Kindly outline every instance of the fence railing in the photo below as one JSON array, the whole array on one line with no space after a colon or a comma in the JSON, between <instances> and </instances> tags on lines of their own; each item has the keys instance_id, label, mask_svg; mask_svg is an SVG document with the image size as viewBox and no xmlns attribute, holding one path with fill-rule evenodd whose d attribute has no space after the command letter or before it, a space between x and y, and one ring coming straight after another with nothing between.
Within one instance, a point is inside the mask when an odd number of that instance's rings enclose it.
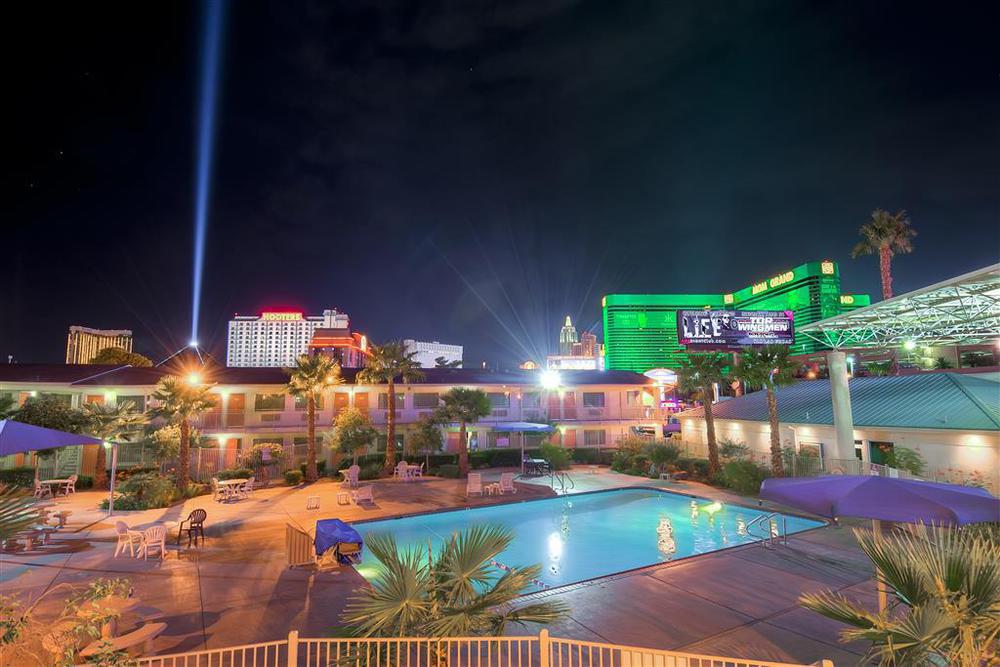
<instances>
[{"instance_id":1,"label":"fence railing","mask_svg":"<svg viewBox=\"0 0 1000 667\"><path fill-rule=\"evenodd\" d=\"M811 667L800 663L790 663L705 655L551 637L544 628L538 635L501 637L416 638L412 637L359 639L299 638L297 630L290 632L286 640L141 658L137 662L137 667L303 667L404 665L408 667L729 667ZM812 662L812 666L833 667L832 660Z\"/></svg>"}]
</instances>

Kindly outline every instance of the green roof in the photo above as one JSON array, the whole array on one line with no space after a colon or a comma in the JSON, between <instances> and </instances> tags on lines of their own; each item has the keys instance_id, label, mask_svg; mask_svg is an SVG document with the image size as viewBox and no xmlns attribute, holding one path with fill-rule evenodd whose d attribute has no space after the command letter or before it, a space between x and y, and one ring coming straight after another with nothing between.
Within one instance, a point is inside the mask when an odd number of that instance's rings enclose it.
<instances>
[{"instance_id":1,"label":"green roof","mask_svg":"<svg viewBox=\"0 0 1000 667\"><path fill-rule=\"evenodd\" d=\"M854 378L850 382L851 403L855 426L1000 431L1000 385L991 374L925 373L916 375ZM800 381L777 390L779 418L782 423L833 425L832 401L829 380ZM769 419L765 392L758 391L745 396L724 401L713 406L714 418L765 422ZM702 416L703 408L682 412L681 417Z\"/></svg>"}]
</instances>

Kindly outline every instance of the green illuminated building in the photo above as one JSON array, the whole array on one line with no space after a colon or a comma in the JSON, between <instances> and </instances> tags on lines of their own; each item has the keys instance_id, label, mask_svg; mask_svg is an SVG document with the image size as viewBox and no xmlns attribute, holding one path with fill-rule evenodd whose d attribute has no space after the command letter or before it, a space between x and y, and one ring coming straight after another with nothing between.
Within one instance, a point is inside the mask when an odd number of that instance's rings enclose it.
<instances>
[{"instance_id":1,"label":"green illuminated building","mask_svg":"<svg viewBox=\"0 0 1000 667\"><path fill-rule=\"evenodd\" d=\"M794 312L796 327L871 304L869 295L841 293L838 265L831 261L807 263L729 294L609 294L603 298L603 324L606 368L644 372L652 368L678 368L687 351L678 344L676 317L677 310L710 309L749 310L790 310ZM812 353L822 348L817 342L797 335L791 350L793 354Z\"/></svg>"}]
</instances>

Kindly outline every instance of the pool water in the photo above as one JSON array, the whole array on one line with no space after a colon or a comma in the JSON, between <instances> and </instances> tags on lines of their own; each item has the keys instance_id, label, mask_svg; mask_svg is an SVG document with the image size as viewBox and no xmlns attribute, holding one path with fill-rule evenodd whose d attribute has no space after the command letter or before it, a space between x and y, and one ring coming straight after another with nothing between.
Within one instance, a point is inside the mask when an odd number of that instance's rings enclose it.
<instances>
[{"instance_id":1,"label":"pool water","mask_svg":"<svg viewBox=\"0 0 1000 667\"><path fill-rule=\"evenodd\" d=\"M710 500L653 489L636 488L605 491L392 519L353 523L363 537L378 533L392 533L400 548L415 546L426 550L429 539L437 547L453 533L475 525L500 525L514 534L513 542L496 560L504 566L542 565L542 572L536 585L539 589L560 586L752 542L760 539L747 533L746 526L765 512L740 506L716 503ZM824 525L820 521L786 516L788 535ZM358 569L368 580L378 577L377 561L369 554ZM757 525L753 530L758 536L768 530Z\"/></svg>"}]
</instances>

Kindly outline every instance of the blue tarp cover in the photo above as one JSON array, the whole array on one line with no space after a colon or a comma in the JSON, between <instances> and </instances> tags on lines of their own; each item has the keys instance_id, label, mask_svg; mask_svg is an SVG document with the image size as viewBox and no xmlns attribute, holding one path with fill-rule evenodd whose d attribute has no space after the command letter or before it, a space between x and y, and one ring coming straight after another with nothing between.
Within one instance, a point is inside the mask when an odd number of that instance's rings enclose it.
<instances>
[{"instance_id":1,"label":"blue tarp cover","mask_svg":"<svg viewBox=\"0 0 1000 667\"><path fill-rule=\"evenodd\" d=\"M363 541L360 535L353 527L339 519L317 520L316 525L315 547L317 556L321 556L329 549L340 543L351 543L363 545Z\"/></svg>"}]
</instances>

